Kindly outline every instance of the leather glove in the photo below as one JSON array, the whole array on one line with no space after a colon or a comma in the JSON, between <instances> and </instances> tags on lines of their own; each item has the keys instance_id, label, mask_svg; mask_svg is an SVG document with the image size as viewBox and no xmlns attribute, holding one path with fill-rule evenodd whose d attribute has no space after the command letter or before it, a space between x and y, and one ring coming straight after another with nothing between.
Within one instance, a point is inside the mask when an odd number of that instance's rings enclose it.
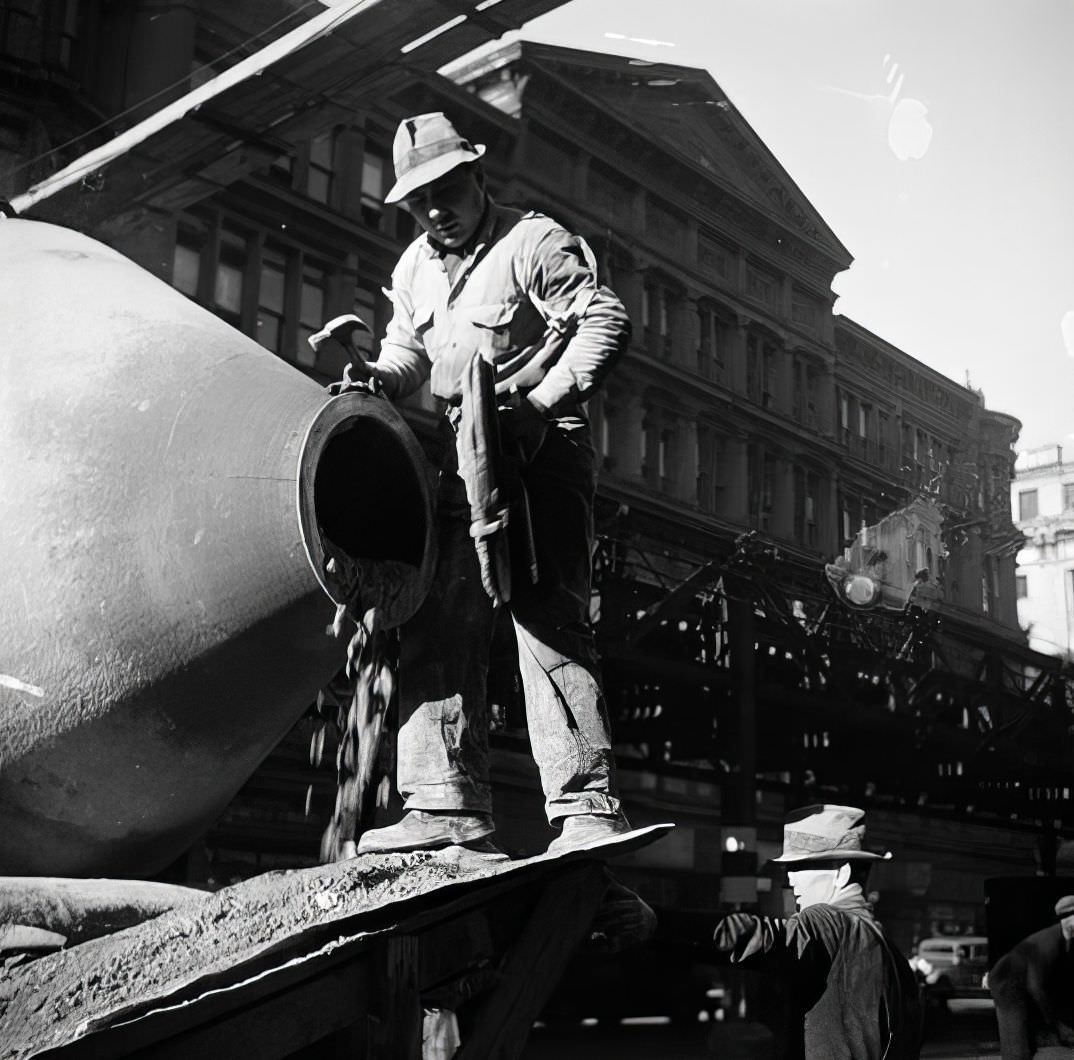
<instances>
[{"instance_id":1,"label":"leather glove","mask_svg":"<svg viewBox=\"0 0 1074 1060\"><path fill-rule=\"evenodd\" d=\"M714 942L718 950L732 950L742 936L747 935L752 932L757 918L752 914L740 912L736 912L723 917L718 923L714 932Z\"/></svg>"},{"instance_id":2,"label":"leather glove","mask_svg":"<svg viewBox=\"0 0 1074 1060\"><path fill-rule=\"evenodd\" d=\"M524 464L530 463L536 455L546 439L550 424L543 411L527 399L523 399L517 406L508 408L502 411L500 421L505 434L514 441L516 451L520 460Z\"/></svg>"},{"instance_id":3,"label":"leather glove","mask_svg":"<svg viewBox=\"0 0 1074 1060\"><path fill-rule=\"evenodd\" d=\"M613 878L610 878L588 935L588 947L595 952L614 954L649 941L657 931L657 917L652 908L634 892Z\"/></svg>"},{"instance_id":4,"label":"leather glove","mask_svg":"<svg viewBox=\"0 0 1074 1060\"><path fill-rule=\"evenodd\" d=\"M496 606L501 606L510 600L511 592L511 582L510 559L506 527L507 511L502 511L495 529L490 529L480 524L471 527L471 535L474 539L483 588Z\"/></svg>"}]
</instances>

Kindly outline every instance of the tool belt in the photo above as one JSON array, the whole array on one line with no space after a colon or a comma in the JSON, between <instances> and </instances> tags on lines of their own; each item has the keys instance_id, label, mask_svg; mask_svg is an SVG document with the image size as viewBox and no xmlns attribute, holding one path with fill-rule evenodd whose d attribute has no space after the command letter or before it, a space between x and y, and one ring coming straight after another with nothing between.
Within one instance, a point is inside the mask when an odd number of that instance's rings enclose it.
<instances>
[{"instance_id":1,"label":"tool belt","mask_svg":"<svg viewBox=\"0 0 1074 1060\"><path fill-rule=\"evenodd\" d=\"M474 354L461 379L461 400L456 428L458 470L465 487L471 518L470 532L478 557L483 587L496 606L504 604L511 600L512 575L536 583L538 572L529 503L517 455L506 451L501 435L498 414L501 402L495 391L495 368L479 354Z\"/></svg>"}]
</instances>

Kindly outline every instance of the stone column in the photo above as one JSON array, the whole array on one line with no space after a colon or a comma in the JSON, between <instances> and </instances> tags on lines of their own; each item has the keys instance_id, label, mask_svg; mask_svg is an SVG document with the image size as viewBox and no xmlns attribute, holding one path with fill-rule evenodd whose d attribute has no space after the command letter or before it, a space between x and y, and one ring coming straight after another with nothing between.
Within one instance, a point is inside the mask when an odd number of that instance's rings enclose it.
<instances>
[{"instance_id":1,"label":"stone column","mask_svg":"<svg viewBox=\"0 0 1074 1060\"><path fill-rule=\"evenodd\" d=\"M826 363L821 372L817 382L816 400L817 410L817 431L822 437L831 438L835 436L836 398L836 391L833 365Z\"/></svg>"},{"instance_id":2,"label":"stone column","mask_svg":"<svg viewBox=\"0 0 1074 1060\"><path fill-rule=\"evenodd\" d=\"M833 559L842 554L841 539L842 532L841 523L841 514L838 509L838 498L840 482L838 472L834 472L831 478L821 479L819 491L820 495L817 499L819 548Z\"/></svg>"},{"instance_id":3,"label":"stone column","mask_svg":"<svg viewBox=\"0 0 1074 1060\"><path fill-rule=\"evenodd\" d=\"M735 263L735 289L740 292L745 292L747 289L747 284L748 264L744 253L739 253L736 258Z\"/></svg>"},{"instance_id":4,"label":"stone column","mask_svg":"<svg viewBox=\"0 0 1074 1060\"><path fill-rule=\"evenodd\" d=\"M793 321L793 283L790 276L784 275L781 280L779 291L779 304L781 316L788 321Z\"/></svg>"},{"instance_id":5,"label":"stone column","mask_svg":"<svg viewBox=\"0 0 1074 1060\"><path fill-rule=\"evenodd\" d=\"M646 193L644 187L638 187L635 191L631 204L631 227L640 239L644 239L646 234Z\"/></svg>"},{"instance_id":6,"label":"stone column","mask_svg":"<svg viewBox=\"0 0 1074 1060\"><path fill-rule=\"evenodd\" d=\"M831 293L829 300L819 315L819 334L822 342L827 345L831 346L834 342L834 315L832 311L832 307L836 296Z\"/></svg>"},{"instance_id":7,"label":"stone column","mask_svg":"<svg viewBox=\"0 0 1074 1060\"><path fill-rule=\"evenodd\" d=\"M730 388L736 393L745 395L747 388L747 338L748 320L740 317L728 328L729 342L729 351L727 360L728 376Z\"/></svg>"},{"instance_id":8,"label":"stone column","mask_svg":"<svg viewBox=\"0 0 1074 1060\"><path fill-rule=\"evenodd\" d=\"M685 222L683 238L683 262L690 267L699 263L699 226L693 218L688 217Z\"/></svg>"},{"instance_id":9,"label":"stone column","mask_svg":"<svg viewBox=\"0 0 1074 1060\"><path fill-rule=\"evenodd\" d=\"M335 172L339 211L349 219L360 220L361 216L362 179L365 142L365 134L355 128L346 128L339 131L336 139L335 158Z\"/></svg>"},{"instance_id":10,"label":"stone column","mask_svg":"<svg viewBox=\"0 0 1074 1060\"><path fill-rule=\"evenodd\" d=\"M356 279L358 272L358 255L354 252L347 252L342 267L331 272L329 278L326 294L325 316L330 318L354 311ZM376 329L376 321L368 321Z\"/></svg>"},{"instance_id":11,"label":"stone column","mask_svg":"<svg viewBox=\"0 0 1074 1060\"><path fill-rule=\"evenodd\" d=\"M241 317L243 331L252 337L257 338L257 325L262 259L265 238L263 231L258 230L249 239L247 245L247 256L244 274ZM326 319L338 314L329 312L330 307L326 305Z\"/></svg>"},{"instance_id":12,"label":"stone column","mask_svg":"<svg viewBox=\"0 0 1074 1060\"><path fill-rule=\"evenodd\" d=\"M697 488L697 480L699 471L698 452L698 425L695 418L683 416L678 419L678 446L675 496L690 504L698 503Z\"/></svg>"},{"instance_id":13,"label":"stone column","mask_svg":"<svg viewBox=\"0 0 1074 1060\"><path fill-rule=\"evenodd\" d=\"M641 477L641 440L643 432L644 406L640 395L632 395L619 406L619 411L616 421L616 429L612 438L612 452L615 462L615 469L618 474L631 477Z\"/></svg>"},{"instance_id":14,"label":"stone column","mask_svg":"<svg viewBox=\"0 0 1074 1060\"><path fill-rule=\"evenodd\" d=\"M771 526L772 536L788 540L794 539L794 508L795 502L793 464L787 456L780 454L774 457L773 507Z\"/></svg>"},{"instance_id":15,"label":"stone column","mask_svg":"<svg viewBox=\"0 0 1074 1060\"><path fill-rule=\"evenodd\" d=\"M641 345L644 341L644 332L641 324L643 276L634 263L619 264L622 255L616 257L616 266L614 270L614 290L623 303L633 327L632 342Z\"/></svg>"},{"instance_id":16,"label":"stone column","mask_svg":"<svg viewBox=\"0 0 1074 1060\"><path fill-rule=\"evenodd\" d=\"M682 362L685 366L710 378L713 370L702 371L699 355L701 336L700 320L698 314L698 303L696 298L692 296L686 296L682 301L681 340L682 350Z\"/></svg>"},{"instance_id":17,"label":"stone column","mask_svg":"<svg viewBox=\"0 0 1074 1060\"><path fill-rule=\"evenodd\" d=\"M748 518L748 439L744 436L732 436L727 438L724 447L726 458L721 479L723 487L721 494L718 514L744 526Z\"/></svg>"},{"instance_id":18,"label":"stone column","mask_svg":"<svg viewBox=\"0 0 1074 1060\"><path fill-rule=\"evenodd\" d=\"M778 377L775 383L775 390L774 394L776 410L789 418L792 416L794 404L794 371L795 357L793 349L782 344L777 355Z\"/></svg>"}]
</instances>

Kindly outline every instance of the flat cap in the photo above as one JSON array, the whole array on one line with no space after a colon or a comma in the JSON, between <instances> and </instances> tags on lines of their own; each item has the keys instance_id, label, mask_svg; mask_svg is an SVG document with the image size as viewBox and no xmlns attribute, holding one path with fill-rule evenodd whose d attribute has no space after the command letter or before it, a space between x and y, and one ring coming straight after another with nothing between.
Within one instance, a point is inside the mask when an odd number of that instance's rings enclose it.
<instances>
[{"instance_id":1,"label":"flat cap","mask_svg":"<svg viewBox=\"0 0 1074 1060\"><path fill-rule=\"evenodd\" d=\"M1059 898L1055 905L1055 913L1056 917L1062 919L1074 915L1074 894L1069 894Z\"/></svg>"}]
</instances>

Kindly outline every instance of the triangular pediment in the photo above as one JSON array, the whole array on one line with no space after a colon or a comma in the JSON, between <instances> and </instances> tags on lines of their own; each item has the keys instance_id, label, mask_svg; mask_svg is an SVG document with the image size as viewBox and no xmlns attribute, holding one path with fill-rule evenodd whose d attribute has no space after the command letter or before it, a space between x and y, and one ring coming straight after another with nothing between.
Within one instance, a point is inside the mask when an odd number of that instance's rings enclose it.
<instances>
[{"instance_id":1,"label":"triangular pediment","mask_svg":"<svg viewBox=\"0 0 1074 1060\"><path fill-rule=\"evenodd\" d=\"M851 261L850 254L707 70L528 43L522 44L523 53L532 65L572 86L621 121L682 160L711 175L715 181L799 235L805 236L839 260Z\"/></svg>"}]
</instances>

